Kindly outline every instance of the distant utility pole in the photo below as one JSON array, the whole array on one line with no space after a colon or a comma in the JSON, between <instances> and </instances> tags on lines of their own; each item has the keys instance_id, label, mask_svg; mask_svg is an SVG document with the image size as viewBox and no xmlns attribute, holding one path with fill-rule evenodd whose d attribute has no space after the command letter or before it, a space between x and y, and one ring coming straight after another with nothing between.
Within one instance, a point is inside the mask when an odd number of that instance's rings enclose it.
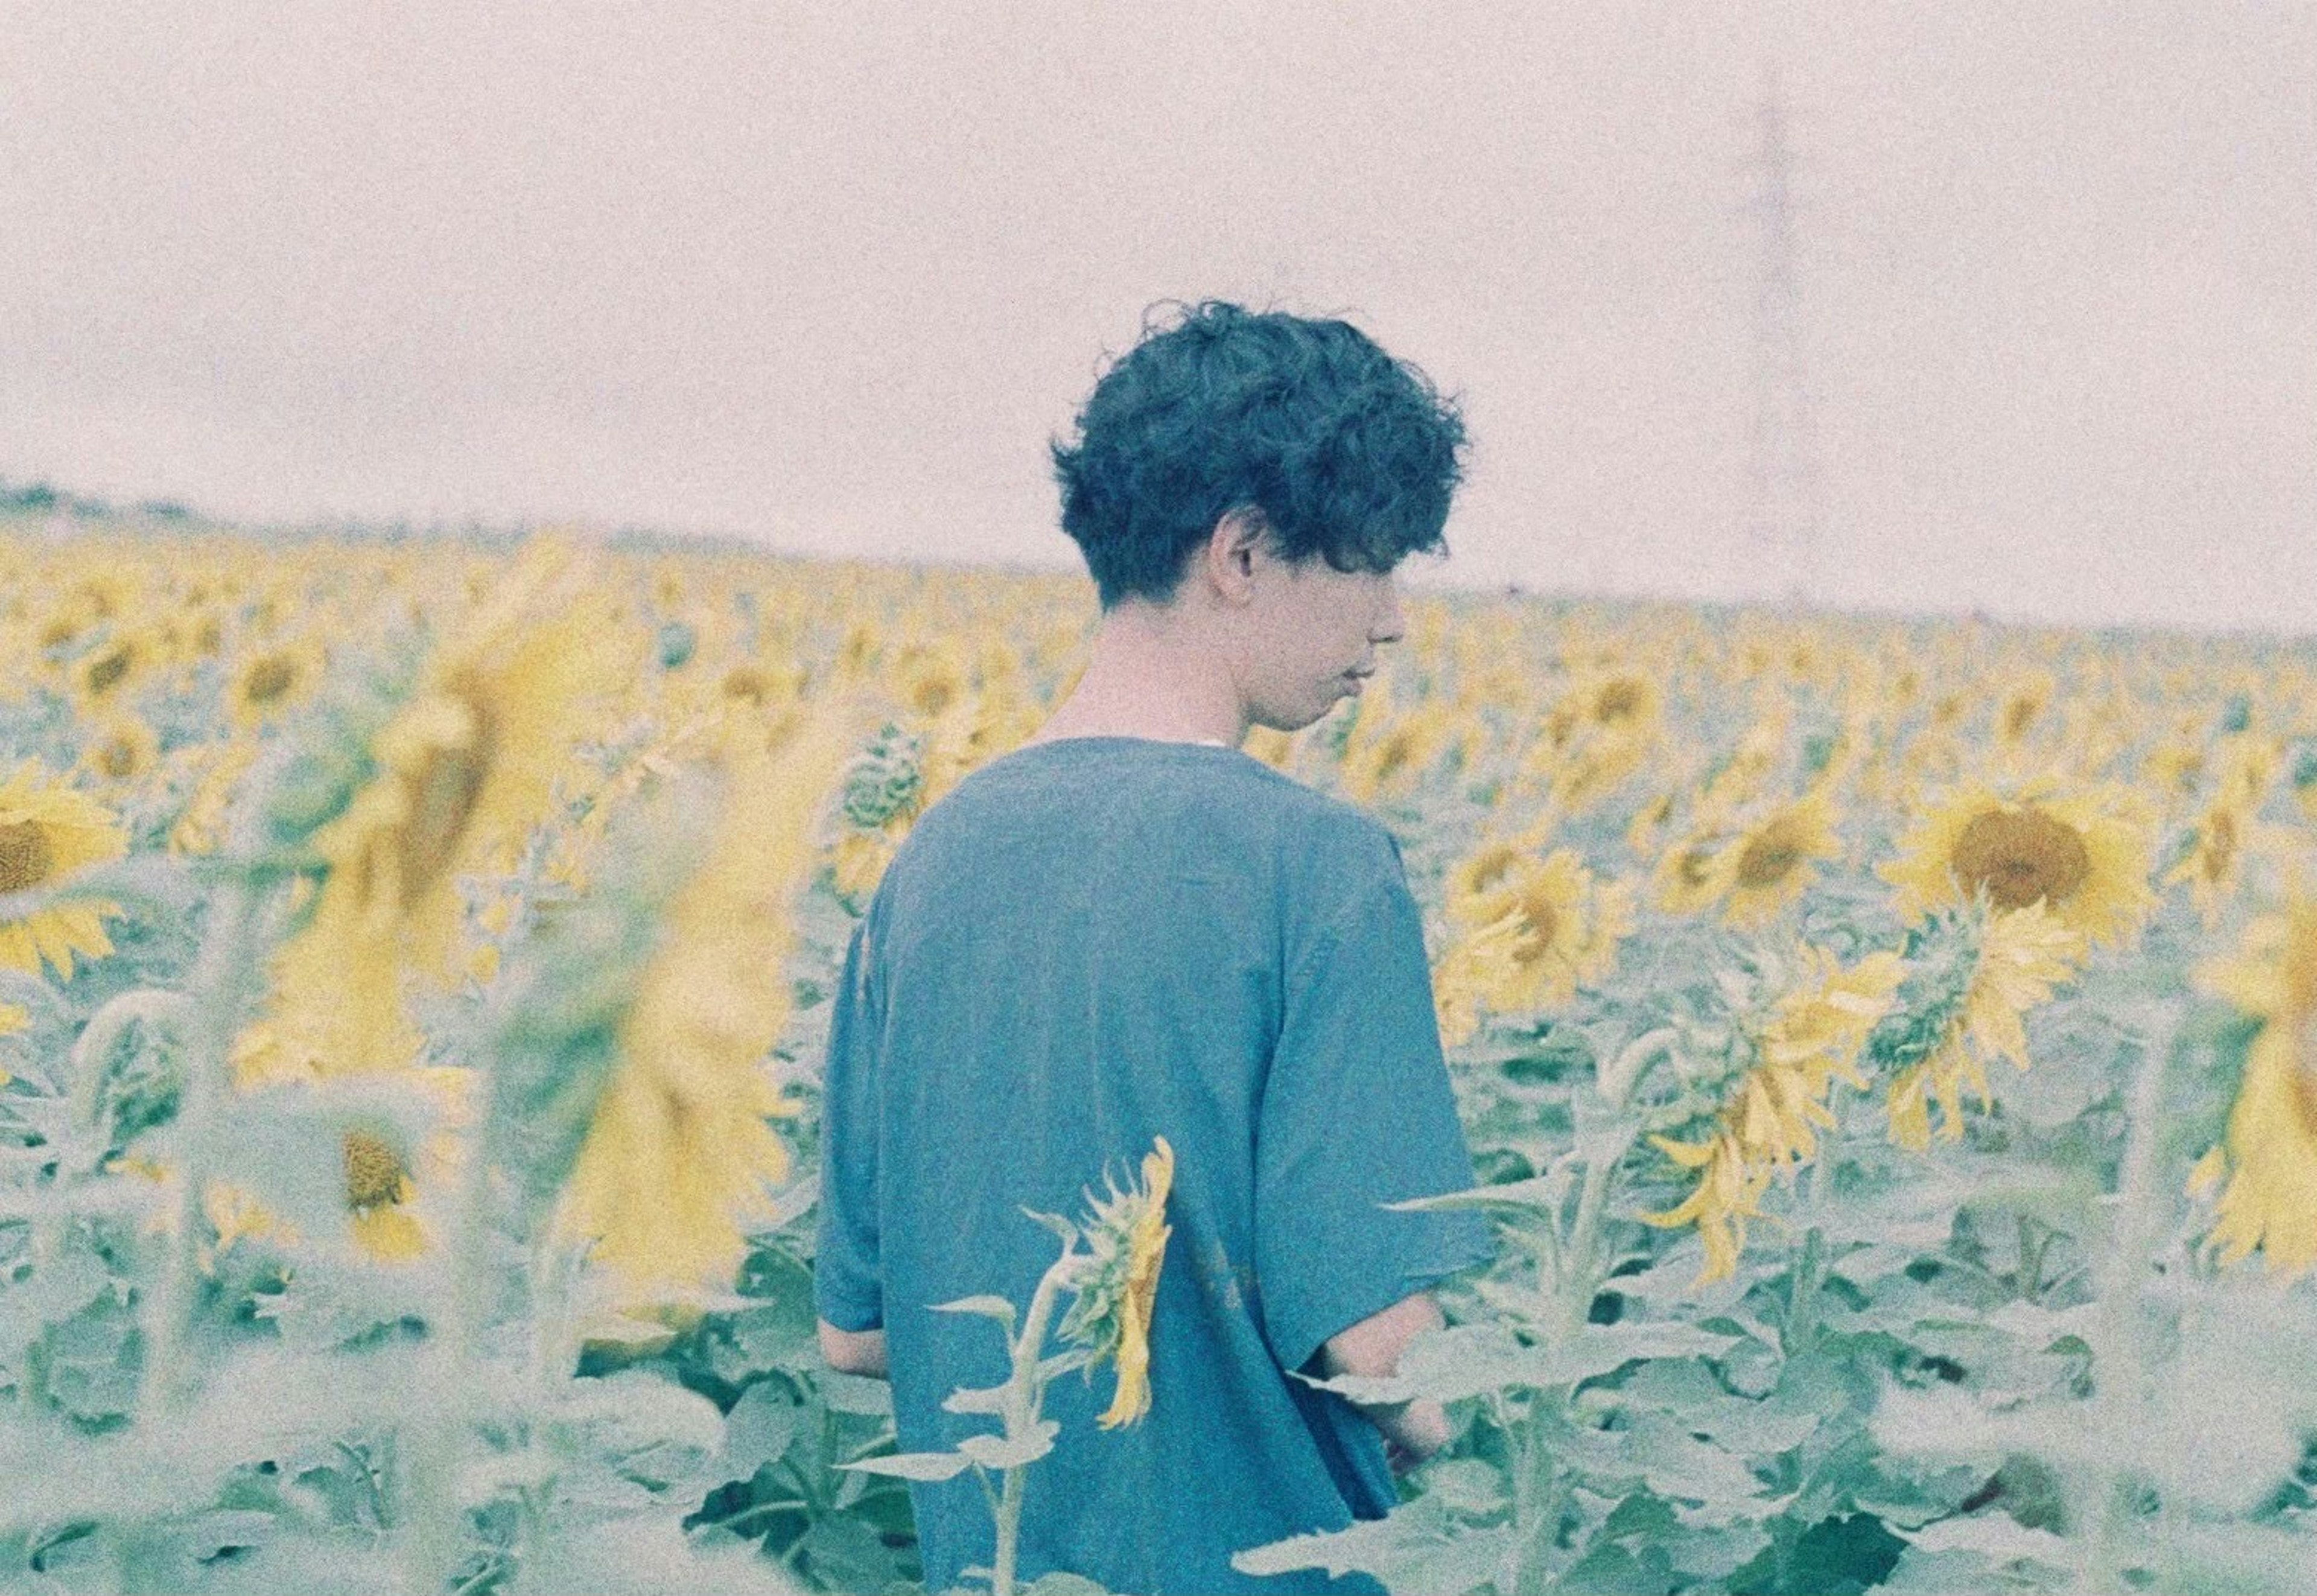
<instances>
[{"instance_id":1,"label":"distant utility pole","mask_svg":"<svg viewBox=\"0 0 2317 1596\"><path fill-rule=\"evenodd\" d=\"M1759 139L1751 175L1758 185L1743 207L1758 220L1754 325L1753 405L1750 435L1750 498L1746 523L1747 540L1756 556L1785 577L1785 596L1791 604L1808 604L1817 596L1820 516L1813 419L1802 347L1802 315L1795 266L1795 231L1791 184L1793 165L1776 69L1765 67L1763 97L1755 115Z\"/></svg>"}]
</instances>

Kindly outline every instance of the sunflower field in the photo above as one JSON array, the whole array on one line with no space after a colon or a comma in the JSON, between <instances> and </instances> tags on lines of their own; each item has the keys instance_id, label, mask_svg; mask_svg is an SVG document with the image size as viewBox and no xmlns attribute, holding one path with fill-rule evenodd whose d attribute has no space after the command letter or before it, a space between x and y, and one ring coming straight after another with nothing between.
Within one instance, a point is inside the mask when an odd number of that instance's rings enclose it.
<instances>
[{"instance_id":1,"label":"sunflower field","mask_svg":"<svg viewBox=\"0 0 2317 1596\"><path fill-rule=\"evenodd\" d=\"M1069 690L1096 617L1083 578L813 562L640 541L266 537L192 524L45 516L0 523L0 1591L906 1592L919 1589L906 1477L979 1468L997 1507L1037 1488L1039 1343L1002 1297L944 1305L1004 1323L1025 1383L972 1396L1006 1428L978 1453L896 1457L888 1387L824 1365L811 1302L819 1078L831 987L855 917L912 821L967 773L1026 739ZM1501 1238L1496 1263L1439 1288L1449 1327L1418 1339L1393 1378L1328 1382L1359 1401L1442 1400L1454 1439L1405 1477L1391 1517L1243 1551L1245 1571L1364 1570L1406 1593L2305 1591L2317 1537L2317 649L2304 641L1441 593L1410 600L1409 634L1363 694L1301 733L1252 732L1246 752L1388 824L1426 913L1439 1024L1481 1186L1425 1201L1481 1209ZM1172 1155L1162 1144L1065 1251L1032 1314L1115 1361L1120 1422L1156 1400L1137 1380Z\"/></svg>"}]
</instances>

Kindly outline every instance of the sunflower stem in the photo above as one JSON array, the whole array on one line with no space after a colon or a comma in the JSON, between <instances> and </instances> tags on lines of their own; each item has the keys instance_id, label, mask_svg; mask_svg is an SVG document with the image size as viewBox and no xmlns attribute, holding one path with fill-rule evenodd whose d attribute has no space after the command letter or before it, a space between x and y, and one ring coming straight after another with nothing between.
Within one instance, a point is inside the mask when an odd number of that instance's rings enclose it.
<instances>
[{"instance_id":1,"label":"sunflower stem","mask_svg":"<svg viewBox=\"0 0 2317 1596\"><path fill-rule=\"evenodd\" d=\"M2100 1269L2095 1393L2091 1404L2092 1455L2104 1462L2077 1470L2077 1521L2089 1526L2089 1539L2078 1588L2100 1592L2125 1589L2125 1562L2134 1519L2149 1376L2142 1327L2149 1257L2155 1224L2157 1143L2165 1076L2179 1020L2178 1009L2169 1006L2142 1036L2143 1054L2129 1095L2128 1133L2116 1193L2116 1227Z\"/></svg>"},{"instance_id":2,"label":"sunflower stem","mask_svg":"<svg viewBox=\"0 0 2317 1596\"><path fill-rule=\"evenodd\" d=\"M1505 1583L1516 1596L1538 1596L1550 1587L1546 1565L1571 1487L1550 1434L1564 1426L1576 1387L1564 1384L1536 1390L1525 1411L1515 1444L1519 1470L1515 1496L1515 1534ZM1580 1186L1576 1211L1552 1253L1554 1322L1537 1328L1556 1343L1569 1340L1583 1328L1603 1277L1600 1239L1611 1179L1631 1139L1593 1152Z\"/></svg>"},{"instance_id":3,"label":"sunflower stem","mask_svg":"<svg viewBox=\"0 0 2317 1596\"><path fill-rule=\"evenodd\" d=\"M259 961L255 943L256 901L248 886L228 876L219 888L192 977L183 1057L183 1086L175 1128L178 1171L176 1209L163 1278L148 1310L148 1334L150 1351L141 1417L148 1421L183 1409L192 1391L184 1349L200 1296L200 1255L213 1141L228 1091L228 1054L239 1017L254 990Z\"/></svg>"},{"instance_id":4,"label":"sunflower stem","mask_svg":"<svg viewBox=\"0 0 2317 1596\"><path fill-rule=\"evenodd\" d=\"M1042 1384L1038 1372L1047 1324L1077 1257L1074 1243L1066 1241L1063 1252L1042 1277L1012 1351L1012 1372L1007 1383L1004 1417L1006 1439L1012 1440L1028 1432L1039 1422ZM992 1582L992 1596L1015 1596L1015 1570L1027 1463L1005 1468L996 1517Z\"/></svg>"},{"instance_id":5,"label":"sunflower stem","mask_svg":"<svg viewBox=\"0 0 2317 1596\"><path fill-rule=\"evenodd\" d=\"M407 1440L411 1457L407 1478L413 1499L406 1551L406 1572L411 1589L430 1592L442 1591L459 1564L464 1546L464 1509L458 1486L466 1434L485 1392L476 1351L490 1314L491 1244L487 1126L477 1126L470 1134L446 1229L449 1243L435 1314L440 1333L430 1335L428 1357L412 1397L415 1419ZM497 1101L488 1062L479 1068L477 1095L487 1105ZM526 1505L524 1526L527 1532L531 1516Z\"/></svg>"}]
</instances>

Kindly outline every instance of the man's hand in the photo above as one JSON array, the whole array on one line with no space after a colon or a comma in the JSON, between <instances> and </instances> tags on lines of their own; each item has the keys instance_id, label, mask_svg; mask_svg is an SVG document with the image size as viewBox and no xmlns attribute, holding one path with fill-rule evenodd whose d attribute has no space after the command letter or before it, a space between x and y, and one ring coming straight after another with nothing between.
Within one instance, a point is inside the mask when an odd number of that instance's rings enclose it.
<instances>
[{"instance_id":1,"label":"man's hand","mask_svg":"<svg viewBox=\"0 0 2317 1596\"><path fill-rule=\"evenodd\" d=\"M1443 1405L1436 1401L1426 1400L1400 1404L1398 1421L1390 1427L1378 1422L1384 1434L1387 1462L1395 1476L1406 1474L1447 1443L1450 1430ZM1412 1443L1402 1439L1403 1434L1413 1438Z\"/></svg>"},{"instance_id":2,"label":"man's hand","mask_svg":"<svg viewBox=\"0 0 2317 1596\"><path fill-rule=\"evenodd\" d=\"M1346 1374L1382 1378L1395 1374L1405 1346L1418 1333L1445 1327L1445 1318L1429 1293L1418 1293L1343 1331L1322 1344L1320 1358L1322 1374L1328 1378ZM1393 1403L1353 1403L1384 1435L1387 1459L1396 1475L1407 1472L1445 1445L1450 1433L1444 1408L1436 1400L1414 1400Z\"/></svg>"},{"instance_id":3,"label":"man's hand","mask_svg":"<svg viewBox=\"0 0 2317 1596\"><path fill-rule=\"evenodd\" d=\"M817 1321L819 1343L828 1366L838 1372L881 1378L889 1378L884 1331L881 1328L859 1332L839 1330L824 1320Z\"/></svg>"}]
</instances>

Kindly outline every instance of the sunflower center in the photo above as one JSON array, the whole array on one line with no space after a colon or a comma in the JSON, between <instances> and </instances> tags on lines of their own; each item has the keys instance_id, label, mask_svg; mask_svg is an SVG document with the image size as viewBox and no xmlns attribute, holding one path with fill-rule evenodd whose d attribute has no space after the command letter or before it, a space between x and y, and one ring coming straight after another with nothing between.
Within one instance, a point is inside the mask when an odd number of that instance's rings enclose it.
<instances>
[{"instance_id":1,"label":"sunflower center","mask_svg":"<svg viewBox=\"0 0 2317 1596\"><path fill-rule=\"evenodd\" d=\"M365 1132L355 1131L344 1134L343 1146L346 1205L357 1212L400 1201L401 1184L407 1174L398 1156L385 1142Z\"/></svg>"},{"instance_id":2,"label":"sunflower center","mask_svg":"<svg viewBox=\"0 0 2317 1596\"><path fill-rule=\"evenodd\" d=\"M1538 900L1524 904L1523 914L1532 935L1518 943L1513 950L1512 958L1516 964L1525 966L1543 957L1556 944L1561 919L1558 911L1550 901Z\"/></svg>"},{"instance_id":3,"label":"sunflower center","mask_svg":"<svg viewBox=\"0 0 2317 1596\"><path fill-rule=\"evenodd\" d=\"M127 736L114 736L106 741L99 751L96 762L99 769L112 779L125 779L136 774L139 765L139 749Z\"/></svg>"},{"instance_id":4,"label":"sunflower center","mask_svg":"<svg viewBox=\"0 0 2317 1596\"><path fill-rule=\"evenodd\" d=\"M257 704L272 704L283 696L295 683L297 673L294 664L285 656L271 655L261 659L254 664L245 683L244 696L247 702Z\"/></svg>"},{"instance_id":5,"label":"sunflower center","mask_svg":"<svg viewBox=\"0 0 2317 1596\"><path fill-rule=\"evenodd\" d=\"M2203 864L2206 880L2217 883L2225 875L2232 860L2238 839L2238 829L2234 816L2223 808L2214 812L2207 825L2203 853Z\"/></svg>"},{"instance_id":6,"label":"sunflower center","mask_svg":"<svg viewBox=\"0 0 2317 1596\"><path fill-rule=\"evenodd\" d=\"M911 702L916 711L927 715L937 715L944 712L956 698L956 685L946 677L932 677L918 683L913 689Z\"/></svg>"},{"instance_id":7,"label":"sunflower center","mask_svg":"<svg viewBox=\"0 0 2317 1596\"><path fill-rule=\"evenodd\" d=\"M449 866L462 839L493 766L497 742L497 723L488 704L478 695L463 701L473 720L472 734L461 743L434 749L415 781L410 820L398 838L400 875L407 898L416 900Z\"/></svg>"},{"instance_id":8,"label":"sunflower center","mask_svg":"<svg viewBox=\"0 0 2317 1596\"><path fill-rule=\"evenodd\" d=\"M37 821L26 820L0 824L0 892L14 892L38 885L47 881L55 863L50 839Z\"/></svg>"},{"instance_id":9,"label":"sunflower center","mask_svg":"<svg viewBox=\"0 0 2317 1596\"><path fill-rule=\"evenodd\" d=\"M1711 851L1705 848L1693 847L1682 851L1676 864L1676 875L1683 885L1693 888L1705 886L1710 877Z\"/></svg>"},{"instance_id":10,"label":"sunflower center","mask_svg":"<svg viewBox=\"0 0 2317 1596\"><path fill-rule=\"evenodd\" d=\"M721 691L726 698L747 701L761 706L772 694L772 684L765 673L752 667L738 667L728 672L721 685Z\"/></svg>"},{"instance_id":11,"label":"sunflower center","mask_svg":"<svg viewBox=\"0 0 2317 1596\"><path fill-rule=\"evenodd\" d=\"M1603 726L1631 720L1639 715L1642 704L1642 694L1639 684L1629 678L1620 678L1605 685L1597 695L1594 704L1594 720Z\"/></svg>"},{"instance_id":12,"label":"sunflower center","mask_svg":"<svg viewBox=\"0 0 2317 1596\"><path fill-rule=\"evenodd\" d=\"M1405 731L1398 731L1391 735L1382 745L1375 769L1377 781L1386 780L1406 767L1412 758L1411 737Z\"/></svg>"},{"instance_id":13,"label":"sunflower center","mask_svg":"<svg viewBox=\"0 0 2317 1596\"><path fill-rule=\"evenodd\" d=\"M92 661L85 678L89 693L102 695L115 686L127 676L134 659L134 649L125 642L103 653Z\"/></svg>"},{"instance_id":14,"label":"sunflower center","mask_svg":"<svg viewBox=\"0 0 2317 1596\"><path fill-rule=\"evenodd\" d=\"M2043 898L2055 907L2068 901L2090 874L2089 853L2078 831L2030 804L2017 811L1993 810L1976 815L1964 827L1954 849L1953 865L1966 892L1984 886L1991 901L2001 910L2018 910Z\"/></svg>"},{"instance_id":15,"label":"sunflower center","mask_svg":"<svg viewBox=\"0 0 2317 1596\"><path fill-rule=\"evenodd\" d=\"M1804 856L1797 841L1783 829L1775 829L1749 841L1740 853L1735 874L1739 886L1756 889L1771 887L1785 880Z\"/></svg>"},{"instance_id":16,"label":"sunflower center","mask_svg":"<svg viewBox=\"0 0 2317 1596\"><path fill-rule=\"evenodd\" d=\"M1470 890L1476 893L1487 891L1505 877L1517 856L1517 850L1505 845L1497 845L1484 851L1475 862L1470 880Z\"/></svg>"}]
</instances>

